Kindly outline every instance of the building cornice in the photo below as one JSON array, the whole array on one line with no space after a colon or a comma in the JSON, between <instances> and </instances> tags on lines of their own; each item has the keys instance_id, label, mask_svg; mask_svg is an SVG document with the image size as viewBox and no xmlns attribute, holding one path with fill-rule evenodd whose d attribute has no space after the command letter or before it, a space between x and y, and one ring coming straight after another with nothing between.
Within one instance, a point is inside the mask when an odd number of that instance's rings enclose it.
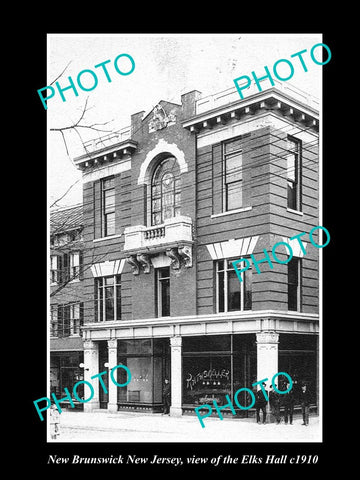
<instances>
[{"instance_id":1,"label":"building cornice","mask_svg":"<svg viewBox=\"0 0 360 480\"><path fill-rule=\"evenodd\" d=\"M159 327L168 327L170 328L182 325L199 325L206 324L227 323L229 327L224 333L231 333L232 329L231 327L232 323L251 323L249 330L262 330L275 329L278 321L288 322L319 323L319 315L314 313L309 313L286 311L264 310L259 311L248 311L198 315L188 316L165 317L130 320L124 320L113 322L94 322L83 324L82 331L116 330L133 329Z\"/></svg>"},{"instance_id":2,"label":"building cornice","mask_svg":"<svg viewBox=\"0 0 360 480\"><path fill-rule=\"evenodd\" d=\"M308 105L275 88L271 88L265 91L257 93L246 99L240 99L198 114L182 122L182 126L192 132L198 133L202 130L210 129L227 123L233 120L240 120L263 112L267 110L274 111L283 116L292 118L294 122L298 122L317 130L319 119L319 112L310 105Z\"/></svg>"},{"instance_id":3,"label":"building cornice","mask_svg":"<svg viewBox=\"0 0 360 480\"><path fill-rule=\"evenodd\" d=\"M116 143L112 145L101 148L94 151L88 151L84 154L75 158L74 161L75 165L80 169L83 170L89 167L95 167L103 165L107 165L110 163L120 160L124 158L129 158L136 151L138 144L137 142L131 139L129 139Z\"/></svg>"}]
</instances>

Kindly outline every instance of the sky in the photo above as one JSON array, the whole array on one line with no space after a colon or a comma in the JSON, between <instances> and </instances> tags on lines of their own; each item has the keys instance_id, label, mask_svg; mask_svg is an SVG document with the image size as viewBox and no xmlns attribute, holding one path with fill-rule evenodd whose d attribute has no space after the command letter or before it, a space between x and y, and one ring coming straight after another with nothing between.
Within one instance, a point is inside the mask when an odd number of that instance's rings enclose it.
<instances>
[{"instance_id":1,"label":"sky","mask_svg":"<svg viewBox=\"0 0 360 480\"><path fill-rule=\"evenodd\" d=\"M56 80L63 89L69 86L69 76L74 80L78 93L77 98L72 89L63 92L66 101L62 101L58 91L47 103L47 162L48 168L47 185L49 206L64 207L82 202L81 172L74 166L73 159L84 152L82 142L120 129L131 124L130 115L140 111L148 112L161 100L181 103L181 95L192 90L199 90L203 96L210 95L234 87L233 79L243 75L250 75L253 70L260 77L265 74L264 66L268 66L270 73L275 62L282 58L292 60L294 74L289 83L321 99L322 66L316 64L311 60L309 53L314 44L322 42L322 34L213 34L48 34L47 39L47 86ZM81 139L73 130L64 130L66 145L60 132L49 130L69 126L79 119L86 101L88 107L82 122L85 126L97 123L104 132L99 133L87 128L79 129ZM76 83L77 75L84 70L90 70L96 73L98 84L93 90L87 92L80 89ZM119 75L114 68L114 59L124 53L131 56L135 63L135 69L128 75ZM309 71L304 71L298 59L291 59L291 55L306 49L303 57ZM80 77L85 88L93 85L92 73L85 73ZM121 57L117 65L125 72L132 66L126 57ZM107 78L101 67L94 66L107 61L106 66L111 82ZM263 88L271 86L269 81L263 81ZM321 60L321 51L316 57ZM279 74L287 74L279 69Z\"/></svg>"}]
</instances>

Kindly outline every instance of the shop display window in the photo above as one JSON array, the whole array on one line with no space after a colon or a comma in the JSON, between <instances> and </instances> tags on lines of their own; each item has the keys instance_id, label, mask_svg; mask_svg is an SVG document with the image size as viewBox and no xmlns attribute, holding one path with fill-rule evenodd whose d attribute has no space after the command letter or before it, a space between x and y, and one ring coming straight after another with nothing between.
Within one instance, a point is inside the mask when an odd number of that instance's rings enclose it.
<instances>
[{"instance_id":1,"label":"shop display window","mask_svg":"<svg viewBox=\"0 0 360 480\"><path fill-rule=\"evenodd\" d=\"M215 400L220 404L224 403L226 394L231 395L231 361L230 356L197 356L195 362L193 356L183 358L183 383L184 387L183 392L183 403L197 405L205 403Z\"/></svg>"},{"instance_id":2,"label":"shop display window","mask_svg":"<svg viewBox=\"0 0 360 480\"><path fill-rule=\"evenodd\" d=\"M169 352L168 339L141 339L137 340L119 340L118 345L118 364L122 364L128 367L131 373L131 382L125 386L118 389L118 404L136 404L140 405L145 404L150 405L161 404L163 400L162 397L163 385L165 376L169 377ZM126 383L127 379L126 370L118 368L115 374L118 383Z\"/></svg>"}]
</instances>

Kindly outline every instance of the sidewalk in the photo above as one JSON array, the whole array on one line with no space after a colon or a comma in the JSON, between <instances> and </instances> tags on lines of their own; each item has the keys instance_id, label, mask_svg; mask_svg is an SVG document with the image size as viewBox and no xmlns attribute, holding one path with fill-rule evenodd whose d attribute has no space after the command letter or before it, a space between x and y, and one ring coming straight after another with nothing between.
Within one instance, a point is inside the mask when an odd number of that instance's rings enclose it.
<instances>
[{"instance_id":1,"label":"sidewalk","mask_svg":"<svg viewBox=\"0 0 360 480\"><path fill-rule=\"evenodd\" d=\"M52 442L141 442L199 442L204 443L214 442L218 443L225 442L321 442L321 429L318 415L310 416L309 426L303 426L301 415L295 415L293 425L285 425L283 422L279 425L272 423L258 425L254 419L243 419L232 417L221 420L217 417L209 417L204 420L205 428L202 428L196 416L185 415L178 418L160 414L125 412L119 412L112 414L105 411L98 411L89 413L69 411L63 411L60 417L60 435L57 440L48 440Z\"/></svg>"}]
</instances>

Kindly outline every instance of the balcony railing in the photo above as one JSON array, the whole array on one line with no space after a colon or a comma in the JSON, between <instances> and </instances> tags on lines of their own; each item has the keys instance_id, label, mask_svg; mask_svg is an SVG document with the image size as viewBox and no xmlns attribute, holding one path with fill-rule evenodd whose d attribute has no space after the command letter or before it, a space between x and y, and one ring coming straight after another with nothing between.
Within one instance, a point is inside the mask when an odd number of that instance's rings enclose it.
<instances>
[{"instance_id":1,"label":"balcony railing","mask_svg":"<svg viewBox=\"0 0 360 480\"><path fill-rule=\"evenodd\" d=\"M147 229L144 233L145 239L146 240L152 239L155 238L160 238L165 237L165 226L161 226L163 227L156 227Z\"/></svg>"},{"instance_id":2,"label":"balcony railing","mask_svg":"<svg viewBox=\"0 0 360 480\"><path fill-rule=\"evenodd\" d=\"M239 94L236 88L233 87L226 90L201 98L196 101L196 115L231 103L240 100ZM288 95L304 104L317 110L319 109L319 100L312 95L288 83L278 81L274 80L275 86L274 88ZM259 91L255 83L252 82L246 90L243 90L244 100L253 95L260 92ZM263 85L263 92L272 87L266 88Z\"/></svg>"},{"instance_id":3,"label":"balcony railing","mask_svg":"<svg viewBox=\"0 0 360 480\"><path fill-rule=\"evenodd\" d=\"M101 137L84 142L84 147L87 152L94 152L99 150L103 148L106 148L121 142L130 138L131 131L131 127L129 126L118 131L102 136Z\"/></svg>"},{"instance_id":4,"label":"balcony railing","mask_svg":"<svg viewBox=\"0 0 360 480\"><path fill-rule=\"evenodd\" d=\"M164 245L178 244L182 242L188 243L192 243L192 219L187 216L178 216L167 220L162 224L155 226L147 227L143 225L138 225L125 228L124 235L125 239L124 250L127 251L143 250L155 249Z\"/></svg>"}]
</instances>

